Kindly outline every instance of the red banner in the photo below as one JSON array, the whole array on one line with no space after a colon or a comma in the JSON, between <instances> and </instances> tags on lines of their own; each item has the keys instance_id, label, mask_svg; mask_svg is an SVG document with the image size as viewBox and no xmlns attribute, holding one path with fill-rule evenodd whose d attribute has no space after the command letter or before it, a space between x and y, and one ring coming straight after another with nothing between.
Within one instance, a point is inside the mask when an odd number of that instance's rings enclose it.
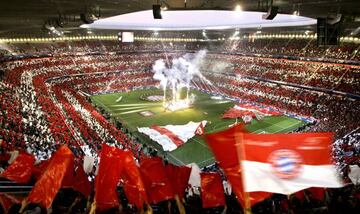
<instances>
[{"instance_id":1,"label":"red banner","mask_svg":"<svg viewBox=\"0 0 360 214\"><path fill-rule=\"evenodd\" d=\"M9 180L19 183L28 183L30 179L32 174L32 170L35 160L34 156L31 155L27 153L21 153L13 162L10 166L6 168L6 169L1 175L1 177L3 177Z\"/></svg>"},{"instance_id":2,"label":"red banner","mask_svg":"<svg viewBox=\"0 0 360 214\"><path fill-rule=\"evenodd\" d=\"M155 204L162 201L172 199L174 198L172 187L166 175L165 167L161 158L157 157L151 158L145 158L141 160L140 169L141 175L147 191L149 202Z\"/></svg>"},{"instance_id":3,"label":"red banner","mask_svg":"<svg viewBox=\"0 0 360 214\"><path fill-rule=\"evenodd\" d=\"M61 188L72 188L74 183L75 178L74 171L74 164L70 164L68 168L63 179L62 183Z\"/></svg>"},{"instance_id":4,"label":"red banner","mask_svg":"<svg viewBox=\"0 0 360 214\"><path fill-rule=\"evenodd\" d=\"M186 188L187 188L190 175L191 171L191 167L181 166L177 166L170 164L169 164L165 166L165 168L166 174L172 186L172 188L174 192L174 194L179 196L179 198L184 198Z\"/></svg>"},{"instance_id":5,"label":"red banner","mask_svg":"<svg viewBox=\"0 0 360 214\"><path fill-rule=\"evenodd\" d=\"M225 199L222 181L221 176L217 173L201 173L201 189L202 207L205 208L209 208L213 207L224 206L225 204Z\"/></svg>"},{"instance_id":6,"label":"red banner","mask_svg":"<svg viewBox=\"0 0 360 214\"><path fill-rule=\"evenodd\" d=\"M67 146L63 145L54 153L48 166L45 171L36 183L33 188L28 197L28 201L34 203L39 204L45 208L50 208L54 198L61 186L64 177L69 166L73 165L74 157L72 152Z\"/></svg>"},{"instance_id":7,"label":"red banner","mask_svg":"<svg viewBox=\"0 0 360 214\"><path fill-rule=\"evenodd\" d=\"M81 193L86 197L90 196L91 192L91 184L82 166L83 165L79 165L76 171L76 174L74 180L73 189Z\"/></svg>"},{"instance_id":8,"label":"red banner","mask_svg":"<svg viewBox=\"0 0 360 214\"><path fill-rule=\"evenodd\" d=\"M139 169L135 162L133 155L130 151L126 151L125 153L124 151L124 169L121 175L121 176L124 181L124 191L127 198L130 204L135 204L138 208L142 209L144 203L148 203L148 199L146 193L145 187L143 183Z\"/></svg>"},{"instance_id":9,"label":"red banner","mask_svg":"<svg viewBox=\"0 0 360 214\"><path fill-rule=\"evenodd\" d=\"M232 190L235 194L239 202L242 206L245 206L245 202L241 171L240 163L238 157L236 146L236 142L235 138L237 133L242 132L246 132L244 124L239 124L223 131L211 134L206 135L206 140L208 144L213 152L216 159L219 163L220 167L223 168L225 174L232 187ZM253 192L249 194L251 206L263 200L271 195L271 193L261 192Z\"/></svg>"},{"instance_id":10,"label":"red banner","mask_svg":"<svg viewBox=\"0 0 360 214\"><path fill-rule=\"evenodd\" d=\"M96 206L99 211L110 209L119 205L117 192L116 191L116 187L119 182L121 172L123 168L123 162L122 164L123 155L123 151L115 147L111 147L103 143L100 157L100 161L98 174L96 178L95 187L95 196Z\"/></svg>"}]
</instances>

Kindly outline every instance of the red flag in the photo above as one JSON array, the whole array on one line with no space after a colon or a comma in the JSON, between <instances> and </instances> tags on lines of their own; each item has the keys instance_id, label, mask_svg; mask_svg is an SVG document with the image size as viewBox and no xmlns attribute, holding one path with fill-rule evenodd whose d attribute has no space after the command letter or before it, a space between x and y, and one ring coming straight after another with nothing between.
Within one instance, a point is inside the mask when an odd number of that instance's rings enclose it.
<instances>
[{"instance_id":1,"label":"red flag","mask_svg":"<svg viewBox=\"0 0 360 214\"><path fill-rule=\"evenodd\" d=\"M124 180L124 191L127 198L130 204L134 204L135 205L140 209L142 208L144 203L148 203L148 199L146 193L146 192L141 176L139 169L135 162L133 155L130 151L126 151L125 153L124 151L124 169L121 175L122 175L122 179Z\"/></svg>"},{"instance_id":2,"label":"red flag","mask_svg":"<svg viewBox=\"0 0 360 214\"><path fill-rule=\"evenodd\" d=\"M74 171L74 164L70 164L69 167L68 167L62 182L61 188L72 188L74 183L75 178Z\"/></svg>"},{"instance_id":3,"label":"red flag","mask_svg":"<svg viewBox=\"0 0 360 214\"><path fill-rule=\"evenodd\" d=\"M213 152L216 159L219 163L220 167L223 169L226 176L232 187L232 189L241 205L245 207L245 201L241 170L240 163L238 157L236 146L236 141L235 137L237 132L245 132L244 124L238 124L226 130L219 132L206 135L206 140L208 144ZM271 193L261 192L249 192L250 204L253 205L257 203L262 201L271 195Z\"/></svg>"},{"instance_id":4,"label":"red flag","mask_svg":"<svg viewBox=\"0 0 360 214\"><path fill-rule=\"evenodd\" d=\"M179 198L184 198L185 193L185 189L187 188L190 175L191 171L191 167L181 166L177 166L170 164L169 164L165 166L165 168L166 174L172 186L173 192L174 190L174 194L179 196Z\"/></svg>"},{"instance_id":5,"label":"red flag","mask_svg":"<svg viewBox=\"0 0 360 214\"><path fill-rule=\"evenodd\" d=\"M32 170L35 160L34 156L27 153L21 153L13 162L10 166L6 168L6 169L1 175L1 177L3 177L9 180L19 183L28 183L30 179L32 174Z\"/></svg>"},{"instance_id":6,"label":"red flag","mask_svg":"<svg viewBox=\"0 0 360 214\"><path fill-rule=\"evenodd\" d=\"M225 204L225 199L222 181L221 176L217 173L201 173L201 189L202 207L205 208L209 208L213 207L224 206Z\"/></svg>"},{"instance_id":7,"label":"red flag","mask_svg":"<svg viewBox=\"0 0 360 214\"><path fill-rule=\"evenodd\" d=\"M144 184L148 194L149 202L155 204L162 201L167 200L175 198L174 197L173 191L170 183L166 175L165 167L161 158L157 157L149 158L147 157L141 160L140 169Z\"/></svg>"},{"instance_id":8,"label":"red flag","mask_svg":"<svg viewBox=\"0 0 360 214\"><path fill-rule=\"evenodd\" d=\"M74 180L73 189L81 193L86 197L88 197L91 193L91 184L89 180L88 181L88 177L85 172L82 166L81 165L77 168L76 173Z\"/></svg>"},{"instance_id":9,"label":"red flag","mask_svg":"<svg viewBox=\"0 0 360 214\"><path fill-rule=\"evenodd\" d=\"M42 206L47 209L50 208L54 198L61 186L64 177L69 166L73 164L74 158L73 154L69 148L65 145L62 145L53 155L49 164L45 171L41 176L34 186L28 197L28 201L34 203L40 204Z\"/></svg>"},{"instance_id":10,"label":"red flag","mask_svg":"<svg viewBox=\"0 0 360 214\"><path fill-rule=\"evenodd\" d=\"M95 187L95 197L96 207L100 210L106 210L115 207L119 205L117 192L116 191L117 183L118 185L123 165L122 161L123 159L123 151L115 147L113 147L103 144L100 156L100 161L98 174L96 178Z\"/></svg>"},{"instance_id":11,"label":"red flag","mask_svg":"<svg viewBox=\"0 0 360 214\"><path fill-rule=\"evenodd\" d=\"M35 179L38 180L44 172L49 164L51 159L52 158L45 160L42 161L38 164L34 166L33 165L32 173Z\"/></svg>"}]
</instances>

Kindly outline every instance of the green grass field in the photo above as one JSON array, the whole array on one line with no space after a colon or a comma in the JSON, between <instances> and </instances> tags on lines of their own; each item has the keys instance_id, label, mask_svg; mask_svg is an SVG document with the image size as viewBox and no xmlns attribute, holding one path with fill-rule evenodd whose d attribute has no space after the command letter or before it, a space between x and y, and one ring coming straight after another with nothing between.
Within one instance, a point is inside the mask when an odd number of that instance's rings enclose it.
<instances>
[{"instance_id":1,"label":"green grass field","mask_svg":"<svg viewBox=\"0 0 360 214\"><path fill-rule=\"evenodd\" d=\"M166 111L165 112L161 102L153 102L140 99L140 96L146 94L162 94L161 90L153 89L150 90L140 90L127 93L118 93L92 96L91 99L96 105L101 106L112 115L113 119L119 120L142 142L160 151L160 155L166 156L169 161L178 164L188 164L193 162L197 163L200 167L206 166L211 164L215 161L213 156L205 141L201 137L196 136L177 149L171 152L163 152L161 146L156 143L151 141L147 136L137 132L137 127L147 127L155 124L161 126L170 124L177 125L187 124L190 121L198 122L202 120L209 121L205 128L205 133L211 133L226 129L229 125L234 123L236 120L228 119L222 119L222 114L228 109L234 106L234 102L227 100L212 100L210 95L197 91L192 91L196 96L196 100L192 108L187 109L174 112ZM276 117L266 117L260 121L254 120L246 126L247 130L256 133L284 133L289 132L305 124L302 121L284 116L278 116ZM143 111L150 111L155 114L150 117L144 117L138 113ZM115 101L122 96L121 101L117 102Z\"/></svg>"}]
</instances>

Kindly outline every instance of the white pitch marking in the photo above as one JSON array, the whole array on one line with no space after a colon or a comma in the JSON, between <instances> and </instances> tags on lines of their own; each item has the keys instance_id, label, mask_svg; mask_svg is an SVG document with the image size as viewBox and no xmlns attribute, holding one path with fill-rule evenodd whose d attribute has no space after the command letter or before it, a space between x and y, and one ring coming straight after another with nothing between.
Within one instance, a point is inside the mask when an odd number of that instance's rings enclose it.
<instances>
[{"instance_id":1,"label":"white pitch marking","mask_svg":"<svg viewBox=\"0 0 360 214\"><path fill-rule=\"evenodd\" d=\"M111 107L115 106L113 107L120 107L125 106L123 107L128 106L151 106L162 105L159 103L140 103L138 104L118 104L110 105Z\"/></svg>"},{"instance_id":2,"label":"white pitch marking","mask_svg":"<svg viewBox=\"0 0 360 214\"><path fill-rule=\"evenodd\" d=\"M122 115L134 113L143 111L147 110L147 108L143 108L141 109L140 109L129 111L118 113L116 114L118 115Z\"/></svg>"},{"instance_id":3,"label":"white pitch marking","mask_svg":"<svg viewBox=\"0 0 360 214\"><path fill-rule=\"evenodd\" d=\"M145 106L139 106L135 107L131 107L117 108L113 109L116 111L123 110L128 110L143 109L147 107Z\"/></svg>"}]
</instances>

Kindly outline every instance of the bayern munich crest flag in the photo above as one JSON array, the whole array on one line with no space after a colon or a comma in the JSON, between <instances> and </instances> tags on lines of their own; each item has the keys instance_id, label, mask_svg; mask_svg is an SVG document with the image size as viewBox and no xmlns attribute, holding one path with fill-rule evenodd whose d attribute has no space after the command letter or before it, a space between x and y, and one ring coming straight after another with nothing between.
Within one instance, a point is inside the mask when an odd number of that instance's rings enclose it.
<instances>
[{"instance_id":1,"label":"bayern munich crest flag","mask_svg":"<svg viewBox=\"0 0 360 214\"><path fill-rule=\"evenodd\" d=\"M244 175L244 185L246 192L263 191L284 194L288 195L310 187L326 187L335 188L342 187L343 183L338 176L335 167L332 163L330 148L333 134L329 133L310 133L288 134L249 134L245 133L240 135L237 147L241 158L241 163Z\"/></svg>"}]
</instances>

